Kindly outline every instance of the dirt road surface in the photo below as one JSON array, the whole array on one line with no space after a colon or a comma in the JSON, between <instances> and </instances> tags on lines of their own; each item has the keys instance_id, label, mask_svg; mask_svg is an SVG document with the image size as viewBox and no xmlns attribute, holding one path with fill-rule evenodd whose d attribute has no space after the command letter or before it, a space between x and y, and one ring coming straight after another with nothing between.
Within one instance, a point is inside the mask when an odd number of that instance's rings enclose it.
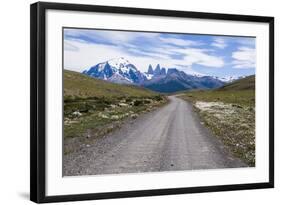
<instances>
[{"instance_id":1,"label":"dirt road surface","mask_svg":"<svg viewBox=\"0 0 281 205\"><path fill-rule=\"evenodd\" d=\"M226 150L222 143L209 132L200 121L197 115L193 112L192 105L185 101L175 96L169 96L170 103L162 108L125 123L123 127L107 136L96 140L95 143L84 148L78 152L66 155L63 160L64 164L64 169L63 171L65 176L80 175L107 174L128 173L169 171L184 170L225 168L244 167L246 165L238 159L231 156Z\"/></svg>"}]
</instances>

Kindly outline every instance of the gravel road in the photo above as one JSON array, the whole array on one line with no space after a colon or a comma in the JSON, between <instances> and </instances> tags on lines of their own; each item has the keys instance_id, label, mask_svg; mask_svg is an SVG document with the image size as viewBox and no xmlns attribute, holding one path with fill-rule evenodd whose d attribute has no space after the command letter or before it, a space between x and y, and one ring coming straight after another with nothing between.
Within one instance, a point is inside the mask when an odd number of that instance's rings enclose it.
<instances>
[{"instance_id":1,"label":"gravel road","mask_svg":"<svg viewBox=\"0 0 281 205\"><path fill-rule=\"evenodd\" d=\"M98 139L92 144L77 152L66 155L63 159L63 172L64 176L80 175L107 174L146 172L204 169L245 167L246 165L238 159L233 157L227 152L222 143L213 136L201 123L199 119L192 109L192 105L175 96L169 96L170 103L150 113L145 114L134 120L127 121L122 128L102 138Z\"/></svg>"}]
</instances>

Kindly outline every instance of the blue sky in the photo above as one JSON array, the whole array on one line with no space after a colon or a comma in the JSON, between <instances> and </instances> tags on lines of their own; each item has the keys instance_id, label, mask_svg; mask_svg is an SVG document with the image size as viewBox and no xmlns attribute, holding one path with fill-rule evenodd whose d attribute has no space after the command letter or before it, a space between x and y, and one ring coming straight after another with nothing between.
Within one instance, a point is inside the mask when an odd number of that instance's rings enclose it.
<instances>
[{"instance_id":1,"label":"blue sky","mask_svg":"<svg viewBox=\"0 0 281 205\"><path fill-rule=\"evenodd\" d=\"M64 29L64 65L65 69L75 70L80 72L96 64L115 58L123 57L127 59L137 67L140 71L146 71L150 63L154 68L158 64L166 68L177 68L191 74L211 75L221 77L238 76L255 74L256 59L255 38L251 37L236 37L208 35L186 34L157 33L143 32L112 31L106 30L83 29Z\"/></svg>"}]
</instances>

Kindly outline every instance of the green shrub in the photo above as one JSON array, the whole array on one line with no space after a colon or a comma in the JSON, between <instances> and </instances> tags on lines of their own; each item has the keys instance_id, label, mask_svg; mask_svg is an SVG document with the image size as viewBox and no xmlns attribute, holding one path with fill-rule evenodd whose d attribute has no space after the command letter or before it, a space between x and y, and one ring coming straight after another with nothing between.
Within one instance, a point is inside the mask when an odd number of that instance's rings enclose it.
<instances>
[{"instance_id":1,"label":"green shrub","mask_svg":"<svg viewBox=\"0 0 281 205\"><path fill-rule=\"evenodd\" d=\"M144 99L143 102L145 104L150 104L151 101L146 99Z\"/></svg>"},{"instance_id":2,"label":"green shrub","mask_svg":"<svg viewBox=\"0 0 281 205\"><path fill-rule=\"evenodd\" d=\"M143 101L141 100L137 100L135 101L134 102L134 106L138 106L143 105Z\"/></svg>"},{"instance_id":3,"label":"green shrub","mask_svg":"<svg viewBox=\"0 0 281 205\"><path fill-rule=\"evenodd\" d=\"M162 96L158 95L153 98L157 101L161 101L162 100Z\"/></svg>"}]
</instances>

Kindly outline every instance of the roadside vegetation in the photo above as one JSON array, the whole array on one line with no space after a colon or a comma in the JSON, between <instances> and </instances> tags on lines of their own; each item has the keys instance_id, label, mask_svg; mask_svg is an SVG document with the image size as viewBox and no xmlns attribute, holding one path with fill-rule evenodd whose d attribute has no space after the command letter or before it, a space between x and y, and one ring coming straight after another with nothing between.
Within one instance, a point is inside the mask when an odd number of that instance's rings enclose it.
<instances>
[{"instance_id":1,"label":"roadside vegetation","mask_svg":"<svg viewBox=\"0 0 281 205\"><path fill-rule=\"evenodd\" d=\"M138 87L130 85L119 85L92 78L82 74L71 71L64 70L64 155L76 151L77 151L86 146L90 146L94 142L97 137L101 137L120 127L126 119L134 119L138 117L140 113L148 112L166 103L167 101L166 97L154 92Z\"/></svg>"},{"instance_id":2,"label":"roadside vegetation","mask_svg":"<svg viewBox=\"0 0 281 205\"><path fill-rule=\"evenodd\" d=\"M202 91L199 90L182 93L181 97L186 100L192 102L195 110L199 115L204 124L224 143L235 156L241 159L250 166L255 166L255 76L251 76L246 78L245 78L226 85L216 90Z\"/></svg>"}]
</instances>

